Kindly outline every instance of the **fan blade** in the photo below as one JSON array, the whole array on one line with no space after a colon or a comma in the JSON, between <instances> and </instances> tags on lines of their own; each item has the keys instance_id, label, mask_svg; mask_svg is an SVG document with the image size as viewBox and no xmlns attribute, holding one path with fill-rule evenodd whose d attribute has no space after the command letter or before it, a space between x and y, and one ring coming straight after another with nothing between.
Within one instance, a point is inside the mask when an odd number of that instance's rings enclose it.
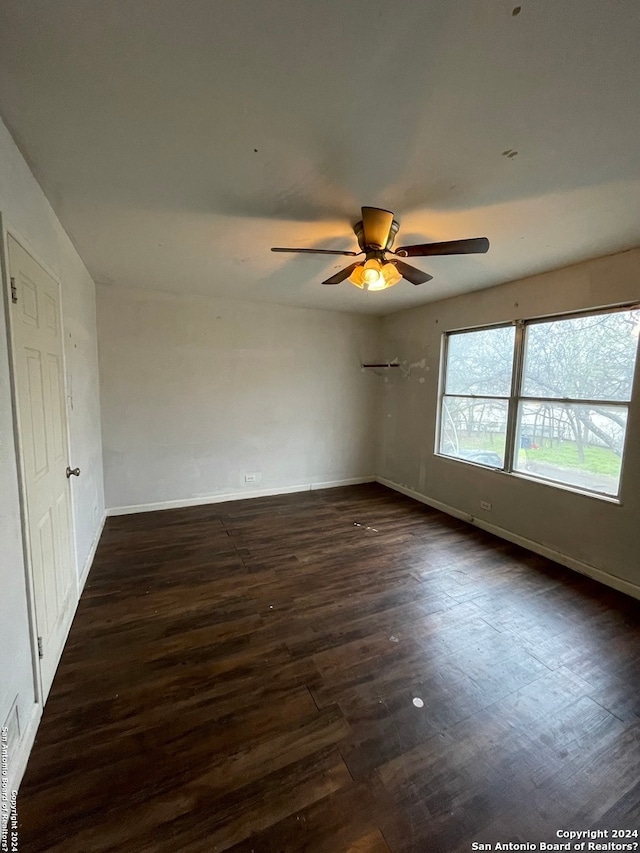
<instances>
[{"instance_id":1,"label":"fan blade","mask_svg":"<svg viewBox=\"0 0 640 853\"><path fill-rule=\"evenodd\" d=\"M393 260L392 262L405 279L414 285L418 285L432 280L433 276L430 275L416 268L401 261Z\"/></svg>"},{"instance_id":2,"label":"fan blade","mask_svg":"<svg viewBox=\"0 0 640 853\"><path fill-rule=\"evenodd\" d=\"M372 207L362 207L363 241L365 246L374 246L382 249L386 248L393 219L393 214L388 211Z\"/></svg>"},{"instance_id":3,"label":"fan blade","mask_svg":"<svg viewBox=\"0 0 640 853\"><path fill-rule=\"evenodd\" d=\"M288 248L274 247L270 249L273 252L302 253L312 253L351 256L356 256L360 254L352 251L332 250L315 249L305 248Z\"/></svg>"},{"instance_id":4,"label":"fan blade","mask_svg":"<svg viewBox=\"0 0 640 853\"><path fill-rule=\"evenodd\" d=\"M359 266L360 262L356 262L343 269L326 280L321 283L327 285L333 285L338 284L347 279L357 266Z\"/></svg>"},{"instance_id":5,"label":"fan blade","mask_svg":"<svg viewBox=\"0 0 640 853\"><path fill-rule=\"evenodd\" d=\"M476 253L486 253L490 247L489 240L485 237L430 243L399 247L395 250L395 254L404 257L422 257L444 255Z\"/></svg>"}]
</instances>

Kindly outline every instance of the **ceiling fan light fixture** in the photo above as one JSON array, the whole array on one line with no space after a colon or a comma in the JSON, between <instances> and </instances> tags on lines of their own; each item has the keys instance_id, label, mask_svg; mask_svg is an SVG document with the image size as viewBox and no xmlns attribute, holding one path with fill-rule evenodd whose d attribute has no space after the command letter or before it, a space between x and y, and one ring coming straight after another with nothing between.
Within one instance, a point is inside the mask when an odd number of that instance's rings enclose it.
<instances>
[{"instance_id":1,"label":"ceiling fan light fixture","mask_svg":"<svg viewBox=\"0 0 640 853\"><path fill-rule=\"evenodd\" d=\"M382 268L380 262L375 258L366 261L363 268L363 280L369 290L373 284L374 289L382 289L382 287L377 286L381 281L383 282L381 270Z\"/></svg>"},{"instance_id":2,"label":"ceiling fan light fixture","mask_svg":"<svg viewBox=\"0 0 640 853\"><path fill-rule=\"evenodd\" d=\"M381 272L385 282L385 287L390 288L402 280L402 275L392 262L387 262L382 268Z\"/></svg>"},{"instance_id":3,"label":"ceiling fan light fixture","mask_svg":"<svg viewBox=\"0 0 640 853\"><path fill-rule=\"evenodd\" d=\"M370 291L377 291L386 289L396 284L402 279L402 275L393 263L389 262L382 264L378 259L372 259L363 264L359 264L348 277L348 280L358 288Z\"/></svg>"},{"instance_id":4,"label":"ceiling fan light fixture","mask_svg":"<svg viewBox=\"0 0 640 853\"><path fill-rule=\"evenodd\" d=\"M349 276L348 280L358 288L363 289L364 285L364 268L362 264L359 264L353 271Z\"/></svg>"},{"instance_id":5,"label":"ceiling fan light fixture","mask_svg":"<svg viewBox=\"0 0 640 853\"><path fill-rule=\"evenodd\" d=\"M386 289L389 286L381 274L376 281L369 283L366 287L368 291L378 291Z\"/></svg>"}]
</instances>

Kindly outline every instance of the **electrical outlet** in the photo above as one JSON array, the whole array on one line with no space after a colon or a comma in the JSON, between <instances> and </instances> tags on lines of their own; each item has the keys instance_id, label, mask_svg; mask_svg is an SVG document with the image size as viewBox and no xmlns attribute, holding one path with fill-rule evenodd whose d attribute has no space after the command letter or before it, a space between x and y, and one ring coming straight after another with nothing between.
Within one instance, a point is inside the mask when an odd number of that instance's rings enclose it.
<instances>
[{"instance_id":1,"label":"electrical outlet","mask_svg":"<svg viewBox=\"0 0 640 853\"><path fill-rule=\"evenodd\" d=\"M260 482L261 478L261 473L249 473L245 475L245 484L255 484Z\"/></svg>"},{"instance_id":2,"label":"electrical outlet","mask_svg":"<svg viewBox=\"0 0 640 853\"><path fill-rule=\"evenodd\" d=\"M490 502L484 501L480 501L480 508L484 510L489 511L492 509L492 505Z\"/></svg>"}]
</instances>

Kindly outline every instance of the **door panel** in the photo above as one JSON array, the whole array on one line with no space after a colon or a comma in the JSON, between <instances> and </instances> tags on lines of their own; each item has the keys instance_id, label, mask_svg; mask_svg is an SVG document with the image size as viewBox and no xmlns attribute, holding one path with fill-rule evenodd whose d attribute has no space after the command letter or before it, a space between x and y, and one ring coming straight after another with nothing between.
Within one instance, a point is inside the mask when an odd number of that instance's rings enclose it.
<instances>
[{"instance_id":1,"label":"door panel","mask_svg":"<svg viewBox=\"0 0 640 853\"><path fill-rule=\"evenodd\" d=\"M59 357L49 354L47 358L49 385L49 391L51 402L51 456L53 465L66 459L67 451L65 445L63 421L65 414L62 408L64 397Z\"/></svg>"},{"instance_id":2,"label":"door panel","mask_svg":"<svg viewBox=\"0 0 640 853\"><path fill-rule=\"evenodd\" d=\"M31 452L26 454L27 476L35 481L45 476L48 472L48 461L46 428L44 386L42 374L41 353L35 350L25 347L22 355L26 359L28 382L27 387L28 417L23 425L31 434L24 436L25 444Z\"/></svg>"},{"instance_id":3,"label":"door panel","mask_svg":"<svg viewBox=\"0 0 640 853\"><path fill-rule=\"evenodd\" d=\"M53 570L54 562L54 549L53 526L51 513L49 509L37 524L38 536L34 556L34 574L40 590L36 600L41 602L42 620L38 613L38 625L39 635L41 626L46 630L42 637L48 637L55 626L58 596L56 575Z\"/></svg>"},{"instance_id":4,"label":"door panel","mask_svg":"<svg viewBox=\"0 0 640 853\"><path fill-rule=\"evenodd\" d=\"M56 521L54 528L55 534L55 568L57 581L56 585L58 594L58 610L62 609L67 592L67 565L66 561L70 559L71 549L70 527L71 523L68 497L65 491L57 496L55 509Z\"/></svg>"},{"instance_id":5,"label":"door panel","mask_svg":"<svg viewBox=\"0 0 640 853\"><path fill-rule=\"evenodd\" d=\"M68 631L77 591L72 545L70 485L66 476L67 456L67 430L59 292L58 285L10 235L8 239L10 276L15 280L17 301L11 305L11 330L19 429L19 443L22 463L28 547L35 602L35 619L43 654L40 665L44 699L48 694Z\"/></svg>"},{"instance_id":6,"label":"door panel","mask_svg":"<svg viewBox=\"0 0 640 853\"><path fill-rule=\"evenodd\" d=\"M37 328L38 324L38 311L37 286L28 276L24 270L16 270L17 275L12 276L20 283L20 287L22 298L21 307L19 310L21 315L20 319L23 324L30 325ZM10 236L9 241L13 240ZM13 241L17 247L18 244Z\"/></svg>"}]
</instances>

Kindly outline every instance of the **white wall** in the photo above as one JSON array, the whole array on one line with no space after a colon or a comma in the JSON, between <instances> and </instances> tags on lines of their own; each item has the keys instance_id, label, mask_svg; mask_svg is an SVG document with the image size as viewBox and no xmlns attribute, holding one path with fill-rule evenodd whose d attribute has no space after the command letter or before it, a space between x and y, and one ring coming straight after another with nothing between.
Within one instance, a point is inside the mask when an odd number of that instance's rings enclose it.
<instances>
[{"instance_id":1,"label":"white wall","mask_svg":"<svg viewBox=\"0 0 640 853\"><path fill-rule=\"evenodd\" d=\"M69 406L71 464L81 466L82 476L72 484L76 564L79 576L86 572L104 515L95 311L95 287L87 271L4 125L0 121L0 209L4 227L13 233L37 259L61 280L66 363L68 387L73 390L73 407ZM0 307L0 392L2 403L0 410L0 625L2 629L0 645L0 726L4 722L13 702L17 699L22 738L21 751L11 765L11 784L21 771L40 711L35 702L21 529L16 456L9 377L7 330L4 298Z\"/></svg>"},{"instance_id":2,"label":"white wall","mask_svg":"<svg viewBox=\"0 0 640 853\"><path fill-rule=\"evenodd\" d=\"M377 377L360 369L361 361L377 357L378 318L213 298L181 297L147 291L98 286L98 318L106 499L108 508L145 507L272 492L368 478L374 474ZM246 473L259 473L262 479L257 484L245 484Z\"/></svg>"},{"instance_id":3,"label":"white wall","mask_svg":"<svg viewBox=\"0 0 640 853\"><path fill-rule=\"evenodd\" d=\"M640 300L640 248L449 300L432 303L422 308L391 315L384 319L381 353L385 359L397 357L415 365L407 378L394 374L384 386L380 407L380 438L377 470L379 477L462 514L480 518L508 537L525 540L544 552L557 554L564 562L636 595L640 593L640 368L636 372L634 400L628 423L627 447L622 484L621 506L538 483L434 456L441 334L448 330ZM491 512L480 511L480 499L493 503Z\"/></svg>"}]
</instances>

